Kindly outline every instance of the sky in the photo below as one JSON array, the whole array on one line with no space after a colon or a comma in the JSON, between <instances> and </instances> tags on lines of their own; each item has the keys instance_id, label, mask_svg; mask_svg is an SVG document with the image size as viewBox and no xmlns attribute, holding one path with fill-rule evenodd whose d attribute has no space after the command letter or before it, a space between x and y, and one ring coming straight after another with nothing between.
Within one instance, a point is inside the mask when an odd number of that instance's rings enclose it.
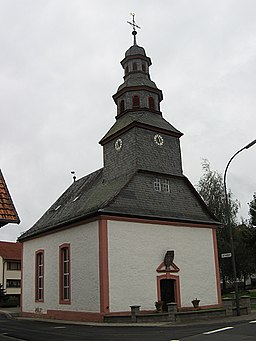
<instances>
[{"instance_id":1,"label":"sky","mask_svg":"<svg viewBox=\"0 0 256 341\"><path fill-rule=\"evenodd\" d=\"M21 221L19 225L9 224L0 229L0 240L15 241L18 236L32 226L73 181L71 171L75 170L79 178L103 166L102 148L98 143L115 121L116 109L112 96L123 81L123 70L120 64L126 51L132 44L131 26L126 23L131 19L130 12L136 13L136 21L140 28L137 37L137 44L144 47L153 64L150 68L151 78L163 92L164 98L161 104L162 116L184 134L181 143L184 173L196 187L202 173L202 159L209 159L212 169L223 174L228 161L235 152L256 138L256 4L255 0L131 0L127 1L115 0L102 1L72 0L0 0L0 166ZM256 190L256 145L236 156L230 165L227 178L227 184L241 205L239 216L248 219L248 204Z\"/></svg>"}]
</instances>

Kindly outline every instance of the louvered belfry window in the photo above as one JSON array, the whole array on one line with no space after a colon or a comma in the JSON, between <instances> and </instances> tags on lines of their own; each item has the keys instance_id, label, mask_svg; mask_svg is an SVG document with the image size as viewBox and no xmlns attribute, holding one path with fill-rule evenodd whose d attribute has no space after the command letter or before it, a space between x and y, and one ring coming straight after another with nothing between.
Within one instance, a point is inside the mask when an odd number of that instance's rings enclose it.
<instances>
[{"instance_id":1,"label":"louvered belfry window","mask_svg":"<svg viewBox=\"0 0 256 341\"><path fill-rule=\"evenodd\" d=\"M133 99L132 104L133 108L139 108L140 106L140 100L139 96L135 95L134 97L133 95Z\"/></svg>"},{"instance_id":2,"label":"louvered belfry window","mask_svg":"<svg viewBox=\"0 0 256 341\"><path fill-rule=\"evenodd\" d=\"M153 97L149 97L148 100L149 105L149 109L154 110L155 110L155 102Z\"/></svg>"}]
</instances>

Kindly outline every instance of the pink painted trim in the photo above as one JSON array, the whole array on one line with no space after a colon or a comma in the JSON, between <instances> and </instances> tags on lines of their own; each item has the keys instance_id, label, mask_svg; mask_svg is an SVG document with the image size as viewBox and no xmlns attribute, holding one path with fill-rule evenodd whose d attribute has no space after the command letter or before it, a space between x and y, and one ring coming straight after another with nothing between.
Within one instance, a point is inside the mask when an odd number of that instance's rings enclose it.
<instances>
[{"instance_id":1,"label":"pink painted trim","mask_svg":"<svg viewBox=\"0 0 256 341\"><path fill-rule=\"evenodd\" d=\"M131 311L120 311L116 312L111 312L104 315L105 316L131 316ZM140 310L140 313L150 314L153 313L151 314L155 313L155 310Z\"/></svg>"},{"instance_id":2,"label":"pink painted trim","mask_svg":"<svg viewBox=\"0 0 256 341\"><path fill-rule=\"evenodd\" d=\"M160 281L163 279L173 279L175 282L174 288L175 300L176 304L177 302L177 307L179 308L181 307L180 282L179 276L170 274L171 273L167 273L159 276L157 276L157 295L158 301L161 301L161 294Z\"/></svg>"},{"instance_id":3,"label":"pink painted trim","mask_svg":"<svg viewBox=\"0 0 256 341\"><path fill-rule=\"evenodd\" d=\"M71 258L70 247L70 243L65 243L59 246L59 304L71 304ZM67 248L68 250L68 259L69 257L68 268L69 274L68 281L69 289L68 293L69 293L68 297L70 297L68 299L64 299L64 292L63 273L63 261L62 256L63 258L62 249Z\"/></svg>"},{"instance_id":4,"label":"pink painted trim","mask_svg":"<svg viewBox=\"0 0 256 341\"><path fill-rule=\"evenodd\" d=\"M151 220L147 219L133 218L114 216L109 216L105 215L107 216L101 216L100 219L132 222L152 224L166 225L177 226L193 227L202 228L211 228L216 229L219 227L212 224L200 224L190 223L174 222L158 220ZM48 235L57 233L61 231L79 226L82 224L84 224L95 221L99 219L99 217L92 217L94 218L90 218L79 221L79 222L64 226L59 228L55 230L49 231L43 233L38 236L39 235L29 237L24 240L24 242L35 239L39 237L46 236Z\"/></svg>"},{"instance_id":5,"label":"pink painted trim","mask_svg":"<svg viewBox=\"0 0 256 341\"><path fill-rule=\"evenodd\" d=\"M218 256L218 250L217 241L216 230L214 229L212 229L213 242L214 252L215 264L216 278L217 294L218 300L218 304L222 304L221 292L220 275L219 263Z\"/></svg>"},{"instance_id":6,"label":"pink painted trim","mask_svg":"<svg viewBox=\"0 0 256 341\"><path fill-rule=\"evenodd\" d=\"M40 249L35 252L35 302L44 302L44 249ZM38 263L38 255L41 254L42 254L42 268L43 274L42 279L43 277L42 288L42 299L39 300L38 295L39 284Z\"/></svg>"},{"instance_id":7,"label":"pink painted trim","mask_svg":"<svg viewBox=\"0 0 256 341\"><path fill-rule=\"evenodd\" d=\"M100 288L100 311L102 314L105 313L109 313L110 308L109 305L109 281L108 258L108 233L107 220L105 219L101 219L98 221L99 243L99 266Z\"/></svg>"},{"instance_id":8,"label":"pink painted trim","mask_svg":"<svg viewBox=\"0 0 256 341\"><path fill-rule=\"evenodd\" d=\"M22 312L22 316L24 317L35 318L65 320L74 321L95 322L103 322L104 317L103 315L99 313L89 312L66 311L60 310L47 310L47 313L40 313Z\"/></svg>"},{"instance_id":9,"label":"pink painted trim","mask_svg":"<svg viewBox=\"0 0 256 341\"><path fill-rule=\"evenodd\" d=\"M172 273L179 272L180 270L176 264L172 263L171 266L174 268L169 270L168 269L167 270L163 261L157 268L156 271L159 273L168 273L168 272Z\"/></svg>"},{"instance_id":10,"label":"pink painted trim","mask_svg":"<svg viewBox=\"0 0 256 341\"><path fill-rule=\"evenodd\" d=\"M137 218L124 217L114 216L104 216L104 218L111 221L111 220L116 221L122 221L138 223L155 224L161 225L180 226L188 227L203 228L207 228L216 229L219 227L212 224L202 224L177 222L167 221L157 220L153 220Z\"/></svg>"},{"instance_id":11,"label":"pink painted trim","mask_svg":"<svg viewBox=\"0 0 256 341\"><path fill-rule=\"evenodd\" d=\"M20 299L20 306L22 312L22 305L23 301L22 297L23 293L23 250L24 252L23 247L23 241L21 244L21 286L20 290L21 288Z\"/></svg>"}]
</instances>

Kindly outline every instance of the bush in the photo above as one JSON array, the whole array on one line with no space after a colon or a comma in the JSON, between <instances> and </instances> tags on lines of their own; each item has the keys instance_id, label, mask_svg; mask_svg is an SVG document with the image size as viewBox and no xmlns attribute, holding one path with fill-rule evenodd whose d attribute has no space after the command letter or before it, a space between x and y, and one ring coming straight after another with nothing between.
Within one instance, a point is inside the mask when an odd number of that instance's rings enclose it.
<instances>
[{"instance_id":1,"label":"bush","mask_svg":"<svg viewBox=\"0 0 256 341\"><path fill-rule=\"evenodd\" d=\"M15 307L19 306L20 302L18 301L20 301L18 296L9 296L7 295L6 299L4 301L0 302L0 306L3 307Z\"/></svg>"}]
</instances>

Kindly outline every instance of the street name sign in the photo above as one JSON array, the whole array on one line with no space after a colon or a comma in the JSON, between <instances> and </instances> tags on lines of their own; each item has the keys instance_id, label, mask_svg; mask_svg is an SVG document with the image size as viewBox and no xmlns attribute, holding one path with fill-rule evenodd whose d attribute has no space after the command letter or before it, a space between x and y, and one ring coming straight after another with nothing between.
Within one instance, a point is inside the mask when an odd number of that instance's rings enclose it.
<instances>
[{"instance_id":1,"label":"street name sign","mask_svg":"<svg viewBox=\"0 0 256 341\"><path fill-rule=\"evenodd\" d=\"M229 258L233 255L230 253L222 253L221 256L221 258Z\"/></svg>"}]
</instances>

